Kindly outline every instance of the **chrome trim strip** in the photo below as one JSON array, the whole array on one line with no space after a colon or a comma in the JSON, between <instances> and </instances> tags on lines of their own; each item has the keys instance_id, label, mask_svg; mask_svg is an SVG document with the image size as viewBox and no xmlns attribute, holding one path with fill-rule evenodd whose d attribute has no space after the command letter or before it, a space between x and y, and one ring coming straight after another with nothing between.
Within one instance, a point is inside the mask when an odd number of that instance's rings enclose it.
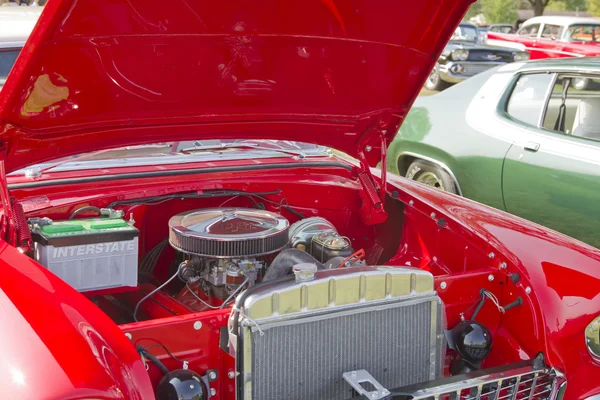
<instances>
[{"instance_id":1,"label":"chrome trim strip","mask_svg":"<svg viewBox=\"0 0 600 400\"><path fill-rule=\"evenodd\" d=\"M452 179L453 179L458 191L459 196L463 196L462 191L458 182L457 178L447 165L432 158L415 153L411 152L401 152L398 157L397 161L401 159L404 156L409 156L421 159L435 164L442 168L446 172L450 175Z\"/></svg>"},{"instance_id":2,"label":"chrome trim strip","mask_svg":"<svg viewBox=\"0 0 600 400\"><path fill-rule=\"evenodd\" d=\"M55 186L66 184L71 184L88 183L115 180L126 180L140 178L145 178L202 174L243 171L251 171L275 169L285 169L308 168L327 167L344 169L350 172L353 170L353 165L349 163L322 161L301 161L290 164L282 163L252 165L198 168L181 169L166 171L154 171L104 175L78 178L67 178L43 181L36 181L20 183L8 184L8 190Z\"/></svg>"},{"instance_id":3,"label":"chrome trim strip","mask_svg":"<svg viewBox=\"0 0 600 400\"><path fill-rule=\"evenodd\" d=\"M473 389L477 390L475 399L484 396L489 399L499 397L500 389L490 393L482 393L485 385L506 382L512 379L521 384L527 384L527 380L521 380L522 376L535 374L536 380L543 376L552 377L552 390L547 399L558 400L566 387L566 380L559 371L542 366L534 366L534 359L521 362L473 372L467 374L448 377L415 385L411 385L401 388L391 389L392 399L406 398L408 396L413 400L436 398L446 394L457 394L466 389ZM532 391L535 391L535 384L532 384ZM509 388L503 386L503 390ZM536 396L542 393L537 392Z\"/></svg>"}]
</instances>

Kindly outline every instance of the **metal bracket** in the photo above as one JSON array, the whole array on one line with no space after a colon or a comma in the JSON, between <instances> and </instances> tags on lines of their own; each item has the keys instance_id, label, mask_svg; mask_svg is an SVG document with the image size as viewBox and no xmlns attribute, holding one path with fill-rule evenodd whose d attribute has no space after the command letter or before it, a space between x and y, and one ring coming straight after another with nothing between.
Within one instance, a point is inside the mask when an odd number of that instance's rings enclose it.
<instances>
[{"instance_id":1,"label":"metal bracket","mask_svg":"<svg viewBox=\"0 0 600 400\"><path fill-rule=\"evenodd\" d=\"M384 399L390 395L390 391L381 385L370 373L365 370L355 370L357 371L346 372L342 374L345 381L359 394L373 400L379 400ZM369 383L371 387L375 388L375 390L368 390L361 384Z\"/></svg>"}]
</instances>

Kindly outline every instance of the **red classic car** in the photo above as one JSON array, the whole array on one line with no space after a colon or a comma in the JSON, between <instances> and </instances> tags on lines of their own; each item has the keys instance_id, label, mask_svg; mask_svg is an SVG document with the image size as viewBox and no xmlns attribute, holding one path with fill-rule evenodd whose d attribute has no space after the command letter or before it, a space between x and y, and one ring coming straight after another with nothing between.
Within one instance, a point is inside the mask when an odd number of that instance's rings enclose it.
<instances>
[{"instance_id":1,"label":"red classic car","mask_svg":"<svg viewBox=\"0 0 600 400\"><path fill-rule=\"evenodd\" d=\"M1 364L0 398L7 399L430 399L597 399L600 394L600 251L567 237L474 202L385 173L386 148L471 1L465 0L380 1L272 0L175 1L168 4L155 0L50 0L8 78L0 102L1 185L0 296ZM332 147L359 160L354 163L327 150Z\"/></svg>"},{"instance_id":2,"label":"red classic car","mask_svg":"<svg viewBox=\"0 0 600 400\"><path fill-rule=\"evenodd\" d=\"M512 47L528 51L533 59L565 57L600 56L600 19L596 18L552 16L541 16L532 18L526 21L515 34L500 33L489 31L487 37L489 44Z\"/></svg>"}]
</instances>

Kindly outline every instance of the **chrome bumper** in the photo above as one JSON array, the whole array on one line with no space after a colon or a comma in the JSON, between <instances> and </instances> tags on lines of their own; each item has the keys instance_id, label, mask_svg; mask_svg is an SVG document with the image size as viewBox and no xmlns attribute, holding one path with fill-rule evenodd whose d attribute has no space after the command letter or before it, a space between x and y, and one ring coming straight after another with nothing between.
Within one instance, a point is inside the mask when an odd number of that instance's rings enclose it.
<instances>
[{"instance_id":1,"label":"chrome bumper","mask_svg":"<svg viewBox=\"0 0 600 400\"><path fill-rule=\"evenodd\" d=\"M440 66L440 76L443 81L451 83L457 83L462 81L479 73L483 72L496 66L506 64L506 62L492 62L452 61Z\"/></svg>"},{"instance_id":2,"label":"chrome bumper","mask_svg":"<svg viewBox=\"0 0 600 400\"><path fill-rule=\"evenodd\" d=\"M379 399L410 400L500 400L561 400L566 389L566 379L557 371L533 360L517 363L456 376L449 377L414 385L389 390L389 395Z\"/></svg>"}]
</instances>

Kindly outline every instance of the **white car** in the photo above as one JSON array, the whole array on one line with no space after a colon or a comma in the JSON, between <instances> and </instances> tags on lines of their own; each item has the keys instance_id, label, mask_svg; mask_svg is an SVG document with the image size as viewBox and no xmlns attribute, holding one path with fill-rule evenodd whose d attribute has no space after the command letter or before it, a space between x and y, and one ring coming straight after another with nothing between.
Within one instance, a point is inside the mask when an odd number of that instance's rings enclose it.
<instances>
[{"instance_id":1,"label":"white car","mask_svg":"<svg viewBox=\"0 0 600 400\"><path fill-rule=\"evenodd\" d=\"M0 7L0 87L2 87L16 59L38 19L43 9L42 7Z\"/></svg>"}]
</instances>

